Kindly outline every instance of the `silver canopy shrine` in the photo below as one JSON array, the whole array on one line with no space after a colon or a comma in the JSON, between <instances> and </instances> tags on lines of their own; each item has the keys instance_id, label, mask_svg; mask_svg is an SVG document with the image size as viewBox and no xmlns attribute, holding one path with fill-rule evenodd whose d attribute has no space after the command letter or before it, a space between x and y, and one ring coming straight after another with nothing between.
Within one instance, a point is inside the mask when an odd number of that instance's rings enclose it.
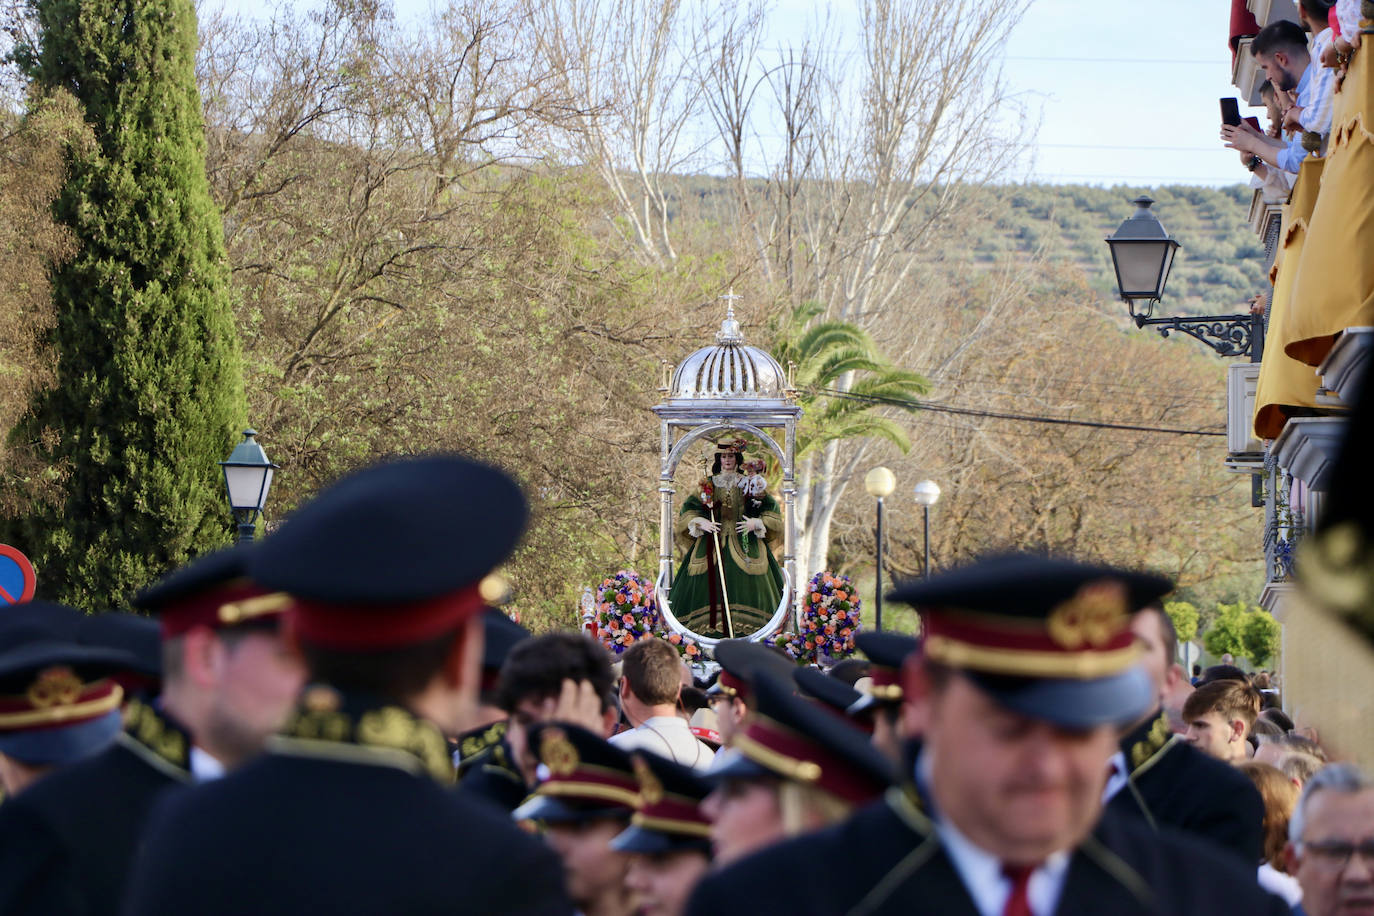
<instances>
[{"instance_id":1,"label":"silver canopy shrine","mask_svg":"<svg viewBox=\"0 0 1374 916\"><path fill-rule=\"evenodd\" d=\"M724 636L759 641L794 624L796 567L795 474L796 426L802 413L780 364L764 350L748 345L733 313L733 291L715 344L695 351L674 367L664 401L651 409L660 419L660 535L659 568L655 591L664 621L672 631L695 638L708 651ZM680 466L689 467L703 458L702 474L680 495L675 479Z\"/></svg>"}]
</instances>

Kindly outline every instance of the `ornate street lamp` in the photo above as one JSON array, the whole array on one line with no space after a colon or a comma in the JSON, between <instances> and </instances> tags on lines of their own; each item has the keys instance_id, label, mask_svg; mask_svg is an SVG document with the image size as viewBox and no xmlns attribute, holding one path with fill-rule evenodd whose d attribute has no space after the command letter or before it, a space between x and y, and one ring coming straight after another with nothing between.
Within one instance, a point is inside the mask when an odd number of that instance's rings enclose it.
<instances>
[{"instance_id":1,"label":"ornate street lamp","mask_svg":"<svg viewBox=\"0 0 1374 916\"><path fill-rule=\"evenodd\" d=\"M1160 335L1167 338L1172 331L1179 331L1195 338L1222 356L1249 356L1252 362L1259 362L1263 351L1263 316L1247 314L1243 315L1152 317L1154 308L1161 300L1175 254L1180 245L1164 228L1150 208L1155 201L1144 195L1133 200L1137 207L1135 213L1124 221L1113 235L1106 238L1111 254L1120 295L1137 327L1158 326Z\"/></svg>"},{"instance_id":2,"label":"ornate street lamp","mask_svg":"<svg viewBox=\"0 0 1374 916\"><path fill-rule=\"evenodd\" d=\"M1112 256L1118 288L1132 318L1142 317L1136 310L1136 303L1144 303L1143 317L1148 319L1152 315L1154 305L1161 300L1175 254L1180 245L1164 228L1150 208L1155 201L1143 195L1133 201L1137 206L1135 213L1123 222L1114 234L1106 239Z\"/></svg>"},{"instance_id":3,"label":"ornate street lamp","mask_svg":"<svg viewBox=\"0 0 1374 916\"><path fill-rule=\"evenodd\" d=\"M923 508L924 540L924 552L923 579L929 580L931 564L930 556L929 517L930 508L938 501L941 491L939 487L934 481L928 479L920 482L914 487L914 499Z\"/></svg>"},{"instance_id":4,"label":"ornate street lamp","mask_svg":"<svg viewBox=\"0 0 1374 916\"><path fill-rule=\"evenodd\" d=\"M876 573L875 596L875 631L882 632L882 609L883 587L882 583L884 532L883 525L884 499L894 491L896 482L893 472L886 467L878 466L869 471L864 479L865 490L877 500L876 531Z\"/></svg>"},{"instance_id":5,"label":"ornate street lamp","mask_svg":"<svg viewBox=\"0 0 1374 916\"><path fill-rule=\"evenodd\" d=\"M237 445L225 461L220 462L224 475L228 501L238 527L239 543L248 543L254 539L256 519L263 509L272 482L274 471L280 467L270 461L255 437L258 433L250 428L244 431L244 440Z\"/></svg>"}]
</instances>

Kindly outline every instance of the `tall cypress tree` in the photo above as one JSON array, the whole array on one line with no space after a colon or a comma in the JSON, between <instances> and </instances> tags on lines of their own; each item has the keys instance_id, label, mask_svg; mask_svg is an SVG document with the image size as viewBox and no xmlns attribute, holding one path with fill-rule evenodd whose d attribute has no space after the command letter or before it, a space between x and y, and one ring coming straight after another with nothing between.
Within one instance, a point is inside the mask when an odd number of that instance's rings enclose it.
<instances>
[{"instance_id":1,"label":"tall cypress tree","mask_svg":"<svg viewBox=\"0 0 1374 916\"><path fill-rule=\"evenodd\" d=\"M192 0L33 0L41 29L40 45L20 57L39 86L65 88L77 98L96 138L90 150L71 150L67 181L54 206L56 218L72 230L80 249L52 275L57 321L50 340L56 355L56 385L39 395L12 435L36 451L63 479L64 498L4 523L6 540L28 551L38 572L39 594L93 609L122 604L127 594L183 560L227 541L229 526L218 462L228 452L246 412L220 215L208 192L201 108L193 71L197 32Z\"/></svg>"}]
</instances>

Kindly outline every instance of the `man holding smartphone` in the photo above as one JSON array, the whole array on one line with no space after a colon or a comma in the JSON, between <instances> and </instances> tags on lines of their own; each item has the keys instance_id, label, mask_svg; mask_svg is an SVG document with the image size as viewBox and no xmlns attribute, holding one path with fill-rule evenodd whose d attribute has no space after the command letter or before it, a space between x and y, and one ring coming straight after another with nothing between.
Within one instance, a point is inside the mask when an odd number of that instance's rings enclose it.
<instances>
[{"instance_id":1,"label":"man holding smartphone","mask_svg":"<svg viewBox=\"0 0 1374 916\"><path fill-rule=\"evenodd\" d=\"M1297 106L1309 107L1312 79L1310 72L1311 59L1306 42L1306 36L1300 26L1287 20L1280 20L1264 27L1252 42L1251 50L1273 85L1279 91L1298 90ZM1262 164L1295 173L1306 155L1299 134L1286 142L1268 137L1247 125L1238 123L1222 125L1221 136L1227 148L1239 150L1250 155L1247 165L1257 173Z\"/></svg>"}]
</instances>

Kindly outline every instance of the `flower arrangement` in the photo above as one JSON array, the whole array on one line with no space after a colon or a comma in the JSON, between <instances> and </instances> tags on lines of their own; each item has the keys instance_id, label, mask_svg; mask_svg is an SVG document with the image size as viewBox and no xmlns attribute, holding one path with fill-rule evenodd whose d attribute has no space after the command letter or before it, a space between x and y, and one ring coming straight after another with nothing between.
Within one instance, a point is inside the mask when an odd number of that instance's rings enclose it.
<instances>
[{"instance_id":1,"label":"flower arrangement","mask_svg":"<svg viewBox=\"0 0 1374 916\"><path fill-rule=\"evenodd\" d=\"M697 662L702 656L700 647L694 638L673 632L668 632L659 634L678 651L680 657L689 662Z\"/></svg>"},{"instance_id":2,"label":"flower arrangement","mask_svg":"<svg viewBox=\"0 0 1374 916\"><path fill-rule=\"evenodd\" d=\"M653 585L631 570L621 570L602 580L596 591L595 616L595 635L609 650L618 655L635 642L654 637L661 624Z\"/></svg>"},{"instance_id":3,"label":"flower arrangement","mask_svg":"<svg viewBox=\"0 0 1374 916\"><path fill-rule=\"evenodd\" d=\"M778 646L798 662L829 665L851 655L855 650L854 634L859 630L861 603L848 576L822 572L811 577L801 617L801 627L798 633L780 633L769 642Z\"/></svg>"},{"instance_id":4,"label":"flower arrangement","mask_svg":"<svg viewBox=\"0 0 1374 916\"><path fill-rule=\"evenodd\" d=\"M702 478L699 484L698 498L703 506L709 509L714 507L714 484L709 476Z\"/></svg>"}]
</instances>

